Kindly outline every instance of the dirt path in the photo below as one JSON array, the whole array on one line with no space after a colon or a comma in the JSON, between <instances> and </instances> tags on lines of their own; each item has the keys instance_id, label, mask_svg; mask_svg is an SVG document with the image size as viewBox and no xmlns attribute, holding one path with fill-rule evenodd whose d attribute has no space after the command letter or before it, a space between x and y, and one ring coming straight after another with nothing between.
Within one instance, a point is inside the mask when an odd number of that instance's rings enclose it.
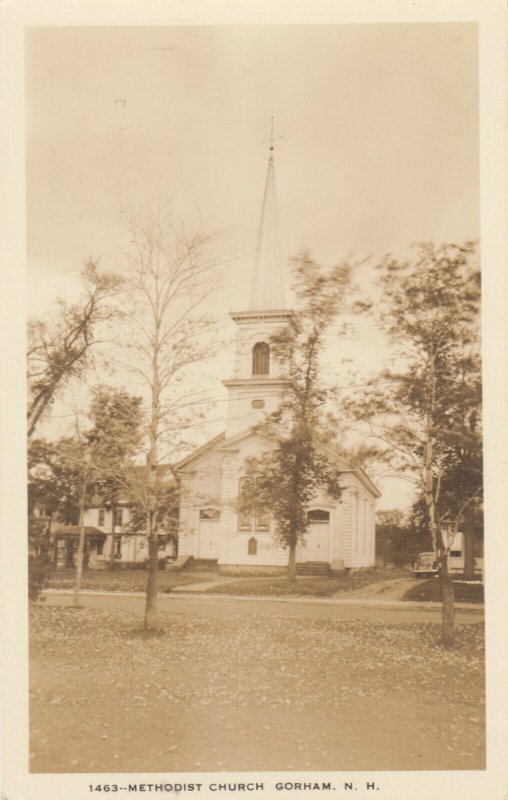
<instances>
[{"instance_id":1,"label":"dirt path","mask_svg":"<svg viewBox=\"0 0 508 800\"><path fill-rule=\"evenodd\" d=\"M416 578L409 577L405 578L401 578L385 580L369 584L354 590L350 593L351 597L358 598L372 598L396 600L401 600L407 591L421 582ZM342 597L341 592L334 595L334 597Z\"/></svg>"}]
</instances>

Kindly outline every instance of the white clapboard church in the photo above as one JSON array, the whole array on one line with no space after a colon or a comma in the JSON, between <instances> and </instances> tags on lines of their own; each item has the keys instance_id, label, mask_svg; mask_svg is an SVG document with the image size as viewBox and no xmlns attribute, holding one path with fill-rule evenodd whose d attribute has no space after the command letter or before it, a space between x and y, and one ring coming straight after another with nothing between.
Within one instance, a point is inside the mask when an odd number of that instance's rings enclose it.
<instances>
[{"instance_id":1,"label":"white clapboard church","mask_svg":"<svg viewBox=\"0 0 508 800\"><path fill-rule=\"evenodd\" d=\"M237 502L247 459L258 456L273 444L252 428L277 407L285 387L280 368L270 350L269 342L272 334L283 326L297 324L294 312L285 307L284 277L279 258L273 143L271 143L257 249L248 310L230 313L236 327L236 345L231 378L223 381L228 393L226 429L177 465L182 490L180 512L179 561L192 557L197 560L216 562L222 571L282 572L287 564L288 552L276 544L271 532L275 523L268 508L249 514L237 511ZM343 471L341 482L344 489L338 501L323 495L316 498L308 510L309 526L306 543L297 547L297 566L316 569L317 565L334 570L365 567L375 564L375 502L379 492L362 469L354 469L337 456L337 462Z\"/></svg>"}]
</instances>

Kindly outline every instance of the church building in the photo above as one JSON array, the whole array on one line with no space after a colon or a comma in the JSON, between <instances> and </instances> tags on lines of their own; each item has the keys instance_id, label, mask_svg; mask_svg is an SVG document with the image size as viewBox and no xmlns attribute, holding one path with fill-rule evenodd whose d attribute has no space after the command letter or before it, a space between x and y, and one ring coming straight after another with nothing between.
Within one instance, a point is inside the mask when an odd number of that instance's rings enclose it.
<instances>
[{"instance_id":1,"label":"church building","mask_svg":"<svg viewBox=\"0 0 508 800\"><path fill-rule=\"evenodd\" d=\"M289 552L277 544L272 534L275 523L268 508L251 513L239 512L237 502L247 459L259 456L274 444L253 428L276 409L283 395L285 383L282 370L270 349L270 337L282 327L297 325L296 313L285 307L284 277L279 256L273 141L270 150L255 262L248 310L230 313L236 327L236 344L231 377L223 381L228 393L227 418L224 431L178 464L177 469L181 482L180 527L178 541L179 560L188 557L217 563L222 571L285 572ZM339 499L335 500L322 493L308 508L309 527L305 543L298 545L296 556L298 571L337 570L372 566L375 559L375 499L381 495L363 470L351 467L342 459L329 451L342 471L341 484L344 488Z\"/></svg>"}]
</instances>

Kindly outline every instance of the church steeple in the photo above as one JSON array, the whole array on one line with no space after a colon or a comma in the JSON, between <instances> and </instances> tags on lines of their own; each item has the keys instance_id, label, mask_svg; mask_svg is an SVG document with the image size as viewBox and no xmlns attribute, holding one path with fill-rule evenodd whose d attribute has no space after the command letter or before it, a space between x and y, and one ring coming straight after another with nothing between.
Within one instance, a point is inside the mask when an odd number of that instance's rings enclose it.
<instances>
[{"instance_id":1,"label":"church steeple","mask_svg":"<svg viewBox=\"0 0 508 800\"><path fill-rule=\"evenodd\" d=\"M272 310L284 308L285 298L283 274L280 261L279 238L274 159L274 145L273 120L272 116L269 155L255 260L251 289L249 310Z\"/></svg>"},{"instance_id":2,"label":"church steeple","mask_svg":"<svg viewBox=\"0 0 508 800\"><path fill-rule=\"evenodd\" d=\"M222 382L228 390L228 409L226 427L226 439L251 429L279 407L287 381L284 364L280 363L272 349L271 342L273 336L286 326L298 327L293 311L285 308L283 269L280 262L275 184L273 118L269 157L249 306L248 310L230 313L237 327L235 352L232 377Z\"/></svg>"}]
</instances>

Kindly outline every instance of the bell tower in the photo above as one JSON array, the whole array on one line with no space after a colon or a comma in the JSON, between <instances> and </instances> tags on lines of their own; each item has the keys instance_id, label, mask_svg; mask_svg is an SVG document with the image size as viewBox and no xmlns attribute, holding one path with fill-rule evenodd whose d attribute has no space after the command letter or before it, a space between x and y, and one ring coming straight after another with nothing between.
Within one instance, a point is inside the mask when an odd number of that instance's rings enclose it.
<instances>
[{"instance_id":1,"label":"bell tower","mask_svg":"<svg viewBox=\"0 0 508 800\"><path fill-rule=\"evenodd\" d=\"M269 154L254 267L252 276L249 309L245 311L233 312L231 316L237 327L235 352L232 378L223 382L228 390L228 414L226 426L226 438L237 435L260 423L266 415L276 410L282 397L285 383L283 365L277 363L270 345L270 338L285 325L296 325L294 311L285 308L284 274L280 261L274 157L273 118Z\"/></svg>"}]
</instances>

